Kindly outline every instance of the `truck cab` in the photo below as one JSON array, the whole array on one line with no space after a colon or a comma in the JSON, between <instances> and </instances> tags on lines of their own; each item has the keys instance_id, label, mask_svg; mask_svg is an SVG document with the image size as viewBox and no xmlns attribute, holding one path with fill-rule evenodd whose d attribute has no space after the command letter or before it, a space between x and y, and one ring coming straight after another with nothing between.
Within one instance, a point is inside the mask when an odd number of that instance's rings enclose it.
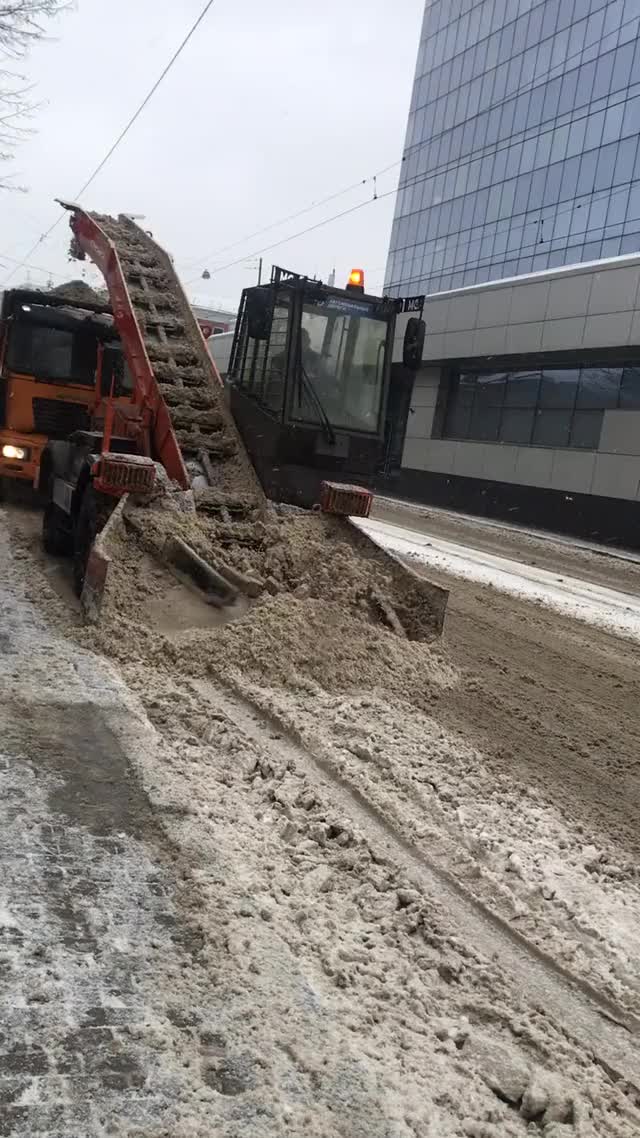
<instances>
[{"instance_id":1,"label":"truck cab","mask_svg":"<svg viewBox=\"0 0 640 1138\"><path fill-rule=\"evenodd\" d=\"M308 507L318 501L321 481L335 479L371 486L384 458L386 412L397 301L365 294L363 275L355 271L350 286L341 290L275 267L269 284L244 289L227 377L233 414L268 497Z\"/></svg>"},{"instance_id":2,"label":"truck cab","mask_svg":"<svg viewBox=\"0 0 640 1138\"><path fill-rule=\"evenodd\" d=\"M0 318L0 477L20 480L38 488L41 455L49 440L65 439L74 431L87 429L100 403L113 392L115 400L130 400L132 385L115 326L107 305L93 305L83 300L77 304L60 294L22 289L5 292Z\"/></svg>"}]
</instances>

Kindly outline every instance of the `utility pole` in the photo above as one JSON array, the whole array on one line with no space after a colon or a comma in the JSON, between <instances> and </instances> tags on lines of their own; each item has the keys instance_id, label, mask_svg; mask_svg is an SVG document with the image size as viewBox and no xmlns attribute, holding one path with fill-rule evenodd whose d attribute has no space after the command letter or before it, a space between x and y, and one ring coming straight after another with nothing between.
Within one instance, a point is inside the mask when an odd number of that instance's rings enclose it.
<instances>
[{"instance_id":1,"label":"utility pole","mask_svg":"<svg viewBox=\"0 0 640 1138\"><path fill-rule=\"evenodd\" d=\"M263 260L260 256L258 266L258 277L257 284L261 286Z\"/></svg>"}]
</instances>

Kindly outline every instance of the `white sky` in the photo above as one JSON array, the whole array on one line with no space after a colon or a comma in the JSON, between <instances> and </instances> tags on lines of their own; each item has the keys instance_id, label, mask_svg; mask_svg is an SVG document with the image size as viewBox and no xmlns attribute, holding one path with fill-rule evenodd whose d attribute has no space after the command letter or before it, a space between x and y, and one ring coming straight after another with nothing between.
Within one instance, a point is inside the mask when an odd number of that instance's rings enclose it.
<instances>
[{"instance_id":1,"label":"white sky","mask_svg":"<svg viewBox=\"0 0 640 1138\"><path fill-rule=\"evenodd\" d=\"M81 202L88 209L145 214L144 226L172 253L192 300L236 307L242 288L256 279L257 250L372 196L371 182L290 223L221 253L217 251L250 233L380 170L401 157L424 0L239 0L217 0L152 101ZM151 86L203 6L205 0L181 0L165 8L155 0L78 0L76 9L59 16L22 70L35 85L34 97L41 103L33 121L34 131L5 168L28 193L5 193L0 214L0 289L14 267L57 216L54 197L73 198ZM267 270L273 262L326 280L334 264L339 285L353 266L364 267L368 291L381 290L394 202L393 195L263 255ZM80 264L67 265L68 228L66 218L30 258L29 280L34 284L80 276ZM379 194L396 186L397 168L377 180ZM242 256L247 263L220 273L215 271ZM10 278L14 287L27 279L26 267ZM92 268L83 271L90 282L99 281ZM204 267L212 272L211 282L199 279Z\"/></svg>"}]
</instances>

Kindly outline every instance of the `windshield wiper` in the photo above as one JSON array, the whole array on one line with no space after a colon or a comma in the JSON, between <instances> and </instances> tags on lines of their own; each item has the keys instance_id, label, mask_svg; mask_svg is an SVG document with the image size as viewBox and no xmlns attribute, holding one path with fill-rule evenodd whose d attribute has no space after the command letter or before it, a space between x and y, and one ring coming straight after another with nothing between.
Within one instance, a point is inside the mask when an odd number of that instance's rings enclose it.
<instances>
[{"instance_id":1,"label":"windshield wiper","mask_svg":"<svg viewBox=\"0 0 640 1138\"><path fill-rule=\"evenodd\" d=\"M334 446L336 442L336 436L329 418L323 405L314 387L312 382L306 372L301 361L300 363L300 376L303 380L306 391L310 396L323 426L325 437L327 441L330 445Z\"/></svg>"}]
</instances>

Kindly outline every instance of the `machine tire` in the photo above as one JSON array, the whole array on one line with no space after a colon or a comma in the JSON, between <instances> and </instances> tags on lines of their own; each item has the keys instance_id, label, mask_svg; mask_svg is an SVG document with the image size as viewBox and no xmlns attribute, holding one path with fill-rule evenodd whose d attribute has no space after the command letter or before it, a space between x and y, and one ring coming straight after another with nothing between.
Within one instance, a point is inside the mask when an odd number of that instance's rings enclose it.
<instances>
[{"instance_id":1,"label":"machine tire","mask_svg":"<svg viewBox=\"0 0 640 1138\"><path fill-rule=\"evenodd\" d=\"M72 548L72 538L68 527L67 514L52 501L48 501L44 508L42 535L44 549L47 554L58 556L69 554Z\"/></svg>"},{"instance_id":2,"label":"machine tire","mask_svg":"<svg viewBox=\"0 0 640 1138\"><path fill-rule=\"evenodd\" d=\"M90 550L96 537L106 522L115 504L113 500L102 495L97 494L92 485L88 484L84 492L74 527L73 548L73 581L74 591L79 598L82 594Z\"/></svg>"}]
</instances>

